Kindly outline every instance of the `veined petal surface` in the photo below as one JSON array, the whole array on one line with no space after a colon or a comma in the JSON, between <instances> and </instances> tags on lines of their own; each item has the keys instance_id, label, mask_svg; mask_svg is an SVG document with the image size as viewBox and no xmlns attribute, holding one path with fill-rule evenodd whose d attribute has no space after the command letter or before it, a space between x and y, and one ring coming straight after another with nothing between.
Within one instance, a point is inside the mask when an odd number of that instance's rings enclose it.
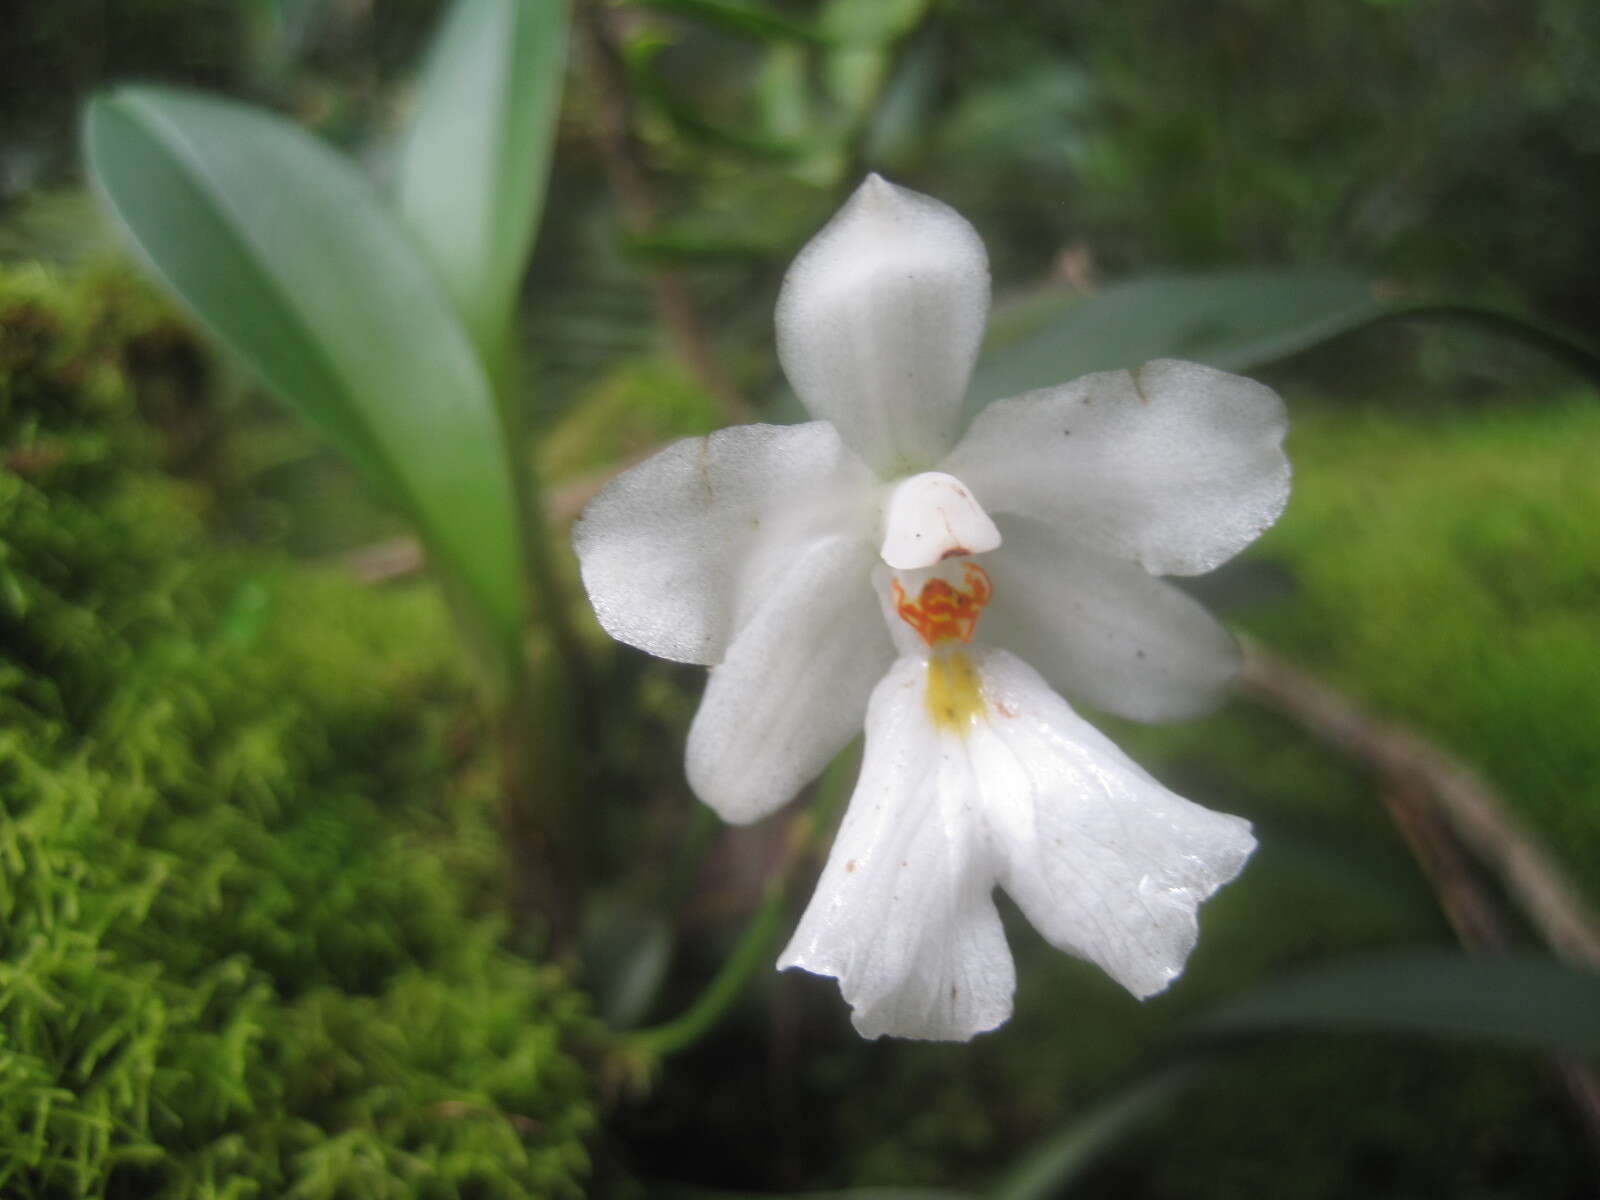
<instances>
[{"instance_id":1,"label":"veined petal surface","mask_svg":"<svg viewBox=\"0 0 1600 1200\"><path fill-rule=\"evenodd\" d=\"M939 469L957 476L975 490L992 516L1009 512L1063 525L1074 539L1140 565L1153 574L1190 575L1209 571L1233 556L1275 521L1287 502L1290 471L1281 443L1286 431L1286 412L1275 392L1259 383L1197 364L1158 359L1133 370L1094 374L1065 385L996 402L984 410Z\"/></svg>"},{"instance_id":2,"label":"veined petal surface","mask_svg":"<svg viewBox=\"0 0 1600 1200\"><path fill-rule=\"evenodd\" d=\"M871 474L826 422L794 426L744 425L676 443L612 480L587 507L572 533L584 584L602 627L616 639L669 660L705 664L719 662L739 628L806 547L819 539L852 534L866 541L876 536Z\"/></svg>"},{"instance_id":3,"label":"veined petal surface","mask_svg":"<svg viewBox=\"0 0 1600 1200\"><path fill-rule=\"evenodd\" d=\"M928 665L923 657L907 656L898 661L872 694L861 775L813 897L778 965L837 978L857 1030L865 1037L891 1036L962 1041L1001 1024L1010 1016L1015 970L992 897L995 874L977 793L963 751L929 721L924 698Z\"/></svg>"},{"instance_id":4,"label":"veined petal surface","mask_svg":"<svg viewBox=\"0 0 1600 1200\"><path fill-rule=\"evenodd\" d=\"M815 540L768 576L751 614L712 671L688 737L687 776L697 795L729 823L746 823L759 819L788 801L831 760L859 730L871 691L895 657L870 584L876 549L858 538L838 535Z\"/></svg>"},{"instance_id":5,"label":"veined petal surface","mask_svg":"<svg viewBox=\"0 0 1600 1200\"><path fill-rule=\"evenodd\" d=\"M885 479L927 470L954 445L961 430L962 404L990 305L987 255L978 234L964 218L938 200L892 185L873 174L801 252L787 274L777 306L777 347L787 378L811 414L834 423L846 442Z\"/></svg>"},{"instance_id":6,"label":"veined petal surface","mask_svg":"<svg viewBox=\"0 0 1600 1200\"><path fill-rule=\"evenodd\" d=\"M1255 844L1247 821L1194 806L1163 787L1072 711L1031 668L1004 650L961 648L979 682L982 704L960 723L939 720L929 702L930 656L903 656L872 694L861 778L811 902L778 965L836 977L862 1035L962 1040L1002 1023L1010 1014L1015 971L992 900L998 882L1052 944L1098 965L1138 997L1158 992L1180 973L1196 938L1198 904L1238 873Z\"/></svg>"},{"instance_id":7,"label":"veined petal surface","mask_svg":"<svg viewBox=\"0 0 1600 1200\"><path fill-rule=\"evenodd\" d=\"M1240 871L1255 845L1248 821L1195 805L1163 787L1071 709L1030 666L1005 651L987 650L976 655L989 717L966 737L971 769L988 822L1000 882L1035 927L1056 947L1095 963L1137 997L1162 991L1181 971L1197 938L1197 906Z\"/></svg>"},{"instance_id":8,"label":"veined petal surface","mask_svg":"<svg viewBox=\"0 0 1600 1200\"><path fill-rule=\"evenodd\" d=\"M1235 639L1195 600L1136 564L1075 541L1067 530L1023 517L1000 517L1004 548L982 558L994 588L980 626L984 640L1014 652L1043 675L1053 688L1110 713L1140 721L1170 721L1194 717L1213 709L1238 671L1241 657Z\"/></svg>"}]
</instances>

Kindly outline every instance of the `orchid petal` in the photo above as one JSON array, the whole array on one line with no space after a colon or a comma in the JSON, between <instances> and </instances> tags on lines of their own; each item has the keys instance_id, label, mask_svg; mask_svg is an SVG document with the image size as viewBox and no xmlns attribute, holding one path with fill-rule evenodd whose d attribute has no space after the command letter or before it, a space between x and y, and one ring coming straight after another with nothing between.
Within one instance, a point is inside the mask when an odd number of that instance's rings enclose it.
<instances>
[{"instance_id":1,"label":"orchid petal","mask_svg":"<svg viewBox=\"0 0 1600 1200\"><path fill-rule=\"evenodd\" d=\"M1281 447L1286 428L1284 404L1271 389L1252 381L1193 363L1158 359L1134 370L1089 375L1066 385L996 402L983 411L940 468L959 477L981 497L989 514L1013 513L1067 526L1074 538L1158 574L1190 575L1209 571L1237 553L1277 519L1287 502L1290 468Z\"/></svg>"},{"instance_id":2,"label":"orchid petal","mask_svg":"<svg viewBox=\"0 0 1600 1200\"><path fill-rule=\"evenodd\" d=\"M1197 936L1197 905L1238 874L1255 845L1248 821L1200 807L1169 792L1080 717L1026 663L1003 651L982 652L978 664L989 721L966 737L972 775L978 782L1002 885L1037 929L1055 946L1096 964L1141 999L1164 989L1181 971Z\"/></svg>"},{"instance_id":3,"label":"orchid petal","mask_svg":"<svg viewBox=\"0 0 1600 1200\"><path fill-rule=\"evenodd\" d=\"M1015 971L991 894L994 877L968 764L929 720L924 699L926 659L910 656L900 659L873 692L867 718L866 746L860 778L814 895L778 965L836 977L861 1035L965 1041L1002 1023L1010 1016Z\"/></svg>"},{"instance_id":4,"label":"orchid petal","mask_svg":"<svg viewBox=\"0 0 1600 1200\"><path fill-rule=\"evenodd\" d=\"M980 627L984 640L1005 647L1039 670L1054 688L1105 711L1140 721L1170 721L1198 716L1215 707L1240 667L1238 643L1196 600L1135 564L1074 541L1066 532L1030 519L1001 517L1005 548L983 559L994 589Z\"/></svg>"},{"instance_id":5,"label":"orchid petal","mask_svg":"<svg viewBox=\"0 0 1600 1200\"><path fill-rule=\"evenodd\" d=\"M954 444L960 432L963 397L984 329L989 299L988 257L974 228L947 205L872 175L800 253L788 272L777 306L778 351L787 377L809 412L836 425L845 441L886 479L930 468Z\"/></svg>"},{"instance_id":6,"label":"orchid petal","mask_svg":"<svg viewBox=\"0 0 1600 1200\"><path fill-rule=\"evenodd\" d=\"M729 823L746 823L759 819L787 802L841 750L858 730L873 687L893 659L893 648L868 584L875 550L860 539L838 536L820 539L798 554L769 583L760 602L713 670L688 737L687 772L695 793Z\"/></svg>"},{"instance_id":7,"label":"orchid petal","mask_svg":"<svg viewBox=\"0 0 1600 1200\"><path fill-rule=\"evenodd\" d=\"M616 639L670 660L707 664L719 661L737 632L795 558L810 542L855 528L862 538L871 537L871 476L826 422L795 426L745 425L678 442L617 477L596 496L573 529L584 584L602 627Z\"/></svg>"}]
</instances>

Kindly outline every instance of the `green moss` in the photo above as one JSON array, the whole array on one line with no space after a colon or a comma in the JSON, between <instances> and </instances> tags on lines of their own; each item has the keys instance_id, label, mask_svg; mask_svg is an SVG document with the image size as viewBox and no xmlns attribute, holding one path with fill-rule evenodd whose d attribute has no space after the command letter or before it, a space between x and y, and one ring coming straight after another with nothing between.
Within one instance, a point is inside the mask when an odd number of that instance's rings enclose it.
<instances>
[{"instance_id":1,"label":"green moss","mask_svg":"<svg viewBox=\"0 0 1600 1200\"><path fill-rule=\"evenodd\" d=\"M1600 409L1589 394L1561 402L1481 410L1464 417L1364 410L1354 415L1318 411L1299 420L1292 438L1298 481L1290 511L1260 549L1290 565L1300 586L1294 600L1250 616L1250 625L1264 638L1348 689L1379 712L1422 728L1480 768L1600 897L1600 740L1594 736L1594 713L1600 709L1600 522L1600 474L1593 469L1593 448L1600 440Z\"/></svg>"},{"instance_id":2,"label":"green moss","mask_svg":"<svg viewBox=\"0 0 1600 1200\"><path fill-rule=\"evenodd\" d=\"M595 1120L590 1081L573 1052L589 1025L584 1002L556 971L503 950L493 791L480 711L454 655L447 618L430 589L369 591L334 575L218 548L201 531L207 493L158 469L200 367L189 340L161 307L115 276L61 281L27 269L0 275L0 616L5 654L0 670L0 1186L5 1196L358 1197L575 1195L587 1170L583 1139Z\"/></svg>"}]
</instances>

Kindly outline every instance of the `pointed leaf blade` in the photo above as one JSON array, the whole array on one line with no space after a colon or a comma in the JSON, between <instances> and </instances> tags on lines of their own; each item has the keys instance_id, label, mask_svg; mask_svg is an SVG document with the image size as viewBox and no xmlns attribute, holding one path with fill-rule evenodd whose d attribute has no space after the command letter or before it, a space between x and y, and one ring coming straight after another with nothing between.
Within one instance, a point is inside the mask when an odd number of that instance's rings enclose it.
<instances>
[{"instance_id":1,"label":"pointed leaf blade","mask_svg":"<svg viewBox=\"0 0 1600 1200\"><path fill-rule=\"evenodd\" d=\"M1053 386L1092 372L1133 367L1161 356L1185 359L1231 370L1245 370L1307 348L1375 319L1385 311L1369 282L1356 275L1318 271L1245 271L1198 275L1149 277L1113 285L1087 298L1046 298L1031 315L1030 330L1006 344L991 344L975 375L971 395L979 404L1038 388ZM1003 331L1004 319L997 312L996 323Z\"/></svg>"},{"instance_id":2,"label":"pointed leaf blade","mask_svg":"<svg viewBox=\"0 0 1600 1200\"><path fill-rule=\"evenodd\" d=\"M1329 1030L1347 1029L1489 1037L1556 1049L1590 1053L1600 1051L1600 973L1569 967L1551 959L1528 956L1471 957L1445 951L1414 951L1332 966L1265 987L1230 1003L1200 1023L1203 1033L1236 1033L1280 1029Z\"/></svg>"},{"instance_id":3,"label":"pointed leaf blade","mask_svg":"<svg viewBox=\"0 0 1600 1200\"><path fill-rule=\"evenodd\" d=\"M496 363L542 209L561 94L567 42L567 5L559 0L457 0L433 44L420 84L417 111L399 162L397 203L400 212L439 274L487 362Z\"/></svg>"},{"instance_id":4,"label":"pointed leaf blade","mask_svg":"<svg viewBox=\"0 0 1600 1200\"><path fill-rule=\"evenodd\" d=\"M85 148L93 180L140 255L204 326L273 390L354 459L414 519L437 559L462 582L503 647L515 644L523 603L511 468L488 380L461 324L427 266L353 166L315 139L281 118L232 102L161 87L118 88L91 101L85 121Z\"/></svg>"}]
</instances>

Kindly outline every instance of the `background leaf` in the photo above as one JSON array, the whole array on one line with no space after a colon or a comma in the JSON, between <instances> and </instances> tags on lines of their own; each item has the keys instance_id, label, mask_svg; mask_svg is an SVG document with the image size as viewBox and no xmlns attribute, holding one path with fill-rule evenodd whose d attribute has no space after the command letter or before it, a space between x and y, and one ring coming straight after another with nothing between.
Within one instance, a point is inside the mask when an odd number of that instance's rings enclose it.
<instances>
[{"instance_id":1,"label":"background leaf","mask_svg":"<svg viewBox=\"0 0 1600 1200\"><path fill-rule=\"evenodd\" d=\"M1276 1029L1367 1030L1484 1036L1582 1052L1600 1051L1600 974L1572 968L1550 959L1518 956L1472 957L1441 951L1420 951L1343 964L1276 983L1234 1001L1202 1022L1201 1030L1216 1034Z\"/></svg>"},{"instance_id":2,"label":"background leaf","mask_svg":"<svg viewBox=\"0 0 1600 1200\"><path fill-rule=\"evenodd\" d=\"M1370 280L1350 273L1296 270L1252 271L1148 277L1115 284L1088 297L1068 289L1051 289L996 308L983 355L968 394L975 409L997 399L1063 383L1092 372L1128 368L1159 357L1182 358L1227 370L1247 371L1313 347L1366 325L1394 320L1431 319L1463 324L1522 342L1600 382L1600 353L1571 335L1508 312L1472 304L1441 304L1380 298Z\"/></svg>"},{"instance_id":3,"label":"background leaf","mask_svg":"<svg viewBox=\"0 0 1600 1200\"><path fill-rule=\"evenodd\" d=\"M514 302L541 213L562 87L567 39L567 5L560 0L457 0L437 37L420 82L417 110L398 167L398 208L446 285L486 363L498 368Z\"/></svg>"},{"instance_id":4,"label":"background leaf","mask_svg":"<svg viewBox=\"0 0 1600 1200\"><path fill-rule=\"evenodd\" d=\"M1060 1194L1106 1151L1141 1124L1195 1078L1196 1070L1190 1066L1178 1066L1140 1081L1079 1117L1059 1133L1045 1141L1006 1174L990 1193L991 1200L1042 1200Z\"/></svg>"},{"instance_id":5,"label":"background leaf","mask_svg":"<svg viewBox=\"0 0 1600 1200\"><path fill-rule=\"evenodd\" d=\"M353 167L318 141L281 118L230 102L159 88L126 87L98 97L88 109L84 138L90 170L112 209L147 262L217 338L364 468L412 516L437 557L459 578L505 649L515 647L523 606L510 464L487 377L435 277Z\"/></svg>"},{"instance_id":6,"label":"background leaf","mask_svg":"<svg viewBox=\"0 0 1600 1200\"><path fill-rule=\"evenodd\" d=\"M1057 385L1087 373L1131 367L1158 357L1176 357L1232 370L1255 366L1313 346L1376 318L1385 310L1366 279L1351 274L1310 271L1252 271L1184 276L1156 276L1113 285L1087 298L1049 293L998 319L970 393L979 404L1034 389Z\"/></svg>"}]
</instances>

